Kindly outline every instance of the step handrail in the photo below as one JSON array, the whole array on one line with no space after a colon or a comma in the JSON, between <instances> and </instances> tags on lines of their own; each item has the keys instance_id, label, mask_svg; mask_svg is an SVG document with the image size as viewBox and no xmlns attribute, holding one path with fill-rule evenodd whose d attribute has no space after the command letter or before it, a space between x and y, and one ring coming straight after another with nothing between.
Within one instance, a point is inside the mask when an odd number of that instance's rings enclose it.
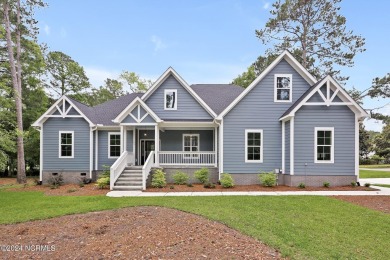
<instances>
[{"instance_id":1,"label":"step handrail","mask_svg":"<svg viewBox=\"0 0 390 260\"><path fill-rule=\"evenodd\" d=\"M110 190L113 190L114 185L117 180L129 162L129 154L131 154L127 151L124 151L121 155L110 168Z\"/></svg>"},{"instance_id":2,"label":"step handrail","mask_svg":"<svg viewBox=\"0 0 390 260\"><path fill-rule=\"evenodd\" d=\"M146 181L148 177L152 167L153 167L154 163L154 156L155 152L153 150L149 155L142 168L142 189L145 190L146 190Z\"/></svg>"}]
</instances>

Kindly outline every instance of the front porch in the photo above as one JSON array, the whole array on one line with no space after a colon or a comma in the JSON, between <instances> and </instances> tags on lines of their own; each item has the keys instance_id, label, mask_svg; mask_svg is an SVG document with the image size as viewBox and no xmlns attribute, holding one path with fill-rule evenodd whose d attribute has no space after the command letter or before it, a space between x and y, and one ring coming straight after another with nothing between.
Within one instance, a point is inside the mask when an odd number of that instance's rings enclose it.
<instances>
[{"instance_id":1,"label":"front porch","mask_svg":"<svg viewBox=\"0 0 390 260\"><path fill-rule=\"evenodd\" d=\"M172 123L164 124L163 122L159 124L144 124L130 125L120 124L121 148L121 155L110 168L111 176L111 181L110 188L113 189L117 180L124 171L130 166L140 166L139 176L133 176L136 178L142 178L142 189L146 190L146 183L151 169L155 167L172 168L185 168L218 167L218 127L212 122L193 123L192 125L182 123L173 125Z\"/></svg>"}]
</instances>

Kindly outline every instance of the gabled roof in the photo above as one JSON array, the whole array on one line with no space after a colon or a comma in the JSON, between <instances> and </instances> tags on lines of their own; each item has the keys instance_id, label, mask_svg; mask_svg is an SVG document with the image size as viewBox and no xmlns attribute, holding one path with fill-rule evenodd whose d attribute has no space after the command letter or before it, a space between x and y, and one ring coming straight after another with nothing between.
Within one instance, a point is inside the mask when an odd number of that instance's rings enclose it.
<instances>
[{"instance_id":1,"label":"gabled roof","mask_svg":"<svg viewBox=\"0 0 390 260\"><path fill-rule=\"evenodd\" d=\"M47 120L47 117L53 114L57 108L60 103L65 101L69 103L71 107L73 107L80 115L83 118L88 122L90 126L93 126L93 123L90 117L87 116L84 112L90 113L87 110L88 107L85 107L81 106L79 102L75 101L64 95L55 102L47 111L32 124L32 126L37 127L41 127L43 123ZM91 113L90 116L92 117ZM82 107L82 109L79 108Z\"/></svg>"},{"instance_id":2,"label":"gabled roof","mask_svg":"<svg viewBox=\"0 0 390 260\"><path fill-rule=\"evenodd\" d=\"M195 84L190 86L198 95L203 100L204 100L209 107L218 115L238 97L245 89L239 86L232 84Z\"/></svg>"},{"instance_id":3,"label":"gabled roof","mask_svg":"<svg viewBox=\"0 0 390 260\"><path fill-rule=\"evenodd\" d=\"M328 75L319 81L311 87L280 117L280 120L284 120L290 117L293 117L298 110L326 83L330 83L342 94L342 98L349 102L350 104L349 106L354 112L359 114L359 117L367 117L368 113L355 101L351 98L349 94L340 86L334 78ZM325 101L323 105L326 105ZM338 93L334 93L335 95Z\"/></svg>"},{"instance_id":4,"label":"gabled roof","mask_svg":"<svg viewBox=\"0 0 390 260\"><path fill-rule=\"evenodd\" d=\"M161 119L146 105L140 97L136 97L117 117L112 121L115 123L121 123L126 116L134 109L137 104L141 105L142 108L157 122L161 122Z\"/></svg>"},{"instance_id":5,"label":"gabled roof","mask_svg":"<svg viewBox=\"0 0 390 260\"><path fill-rule=\"evenodd\" d=\"M169 67L156 81L149 89L141 98L145 102L163 82L171 75L181 84L198 103L213 117L215 118L217 116L211 108L203 101L179 74L171 67Z\"/></svg>"},{"instance_id":6,"label":"gabled roof","mask_svg":"<svg viewBox=\"0 0 390 260\"><path fill-rule=\"evenodd\" d=\"M317 82L316 78L307 71L292 55L289 51L283 51L257 78L227 107L226 107L218 117L218 119L222 119L229 111L249 93L267 74L283 59L285 59L303 78L311 85L315 84Z\"/></svg>"}]
</instances>

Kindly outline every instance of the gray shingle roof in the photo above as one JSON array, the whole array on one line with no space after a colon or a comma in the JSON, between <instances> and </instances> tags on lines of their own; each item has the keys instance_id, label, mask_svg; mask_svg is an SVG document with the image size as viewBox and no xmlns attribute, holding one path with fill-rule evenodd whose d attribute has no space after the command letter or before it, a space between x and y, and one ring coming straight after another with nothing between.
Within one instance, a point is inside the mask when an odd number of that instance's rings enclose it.
<instances>
[{"instance_id":1,"label":"gray shingle roof","mask_svg":"<svg viewBox=\"0 0 390 260\"><path fill-rule=\"evenodd\" d=\"M291 107L287 110L285 112L280 118L280 119L286 116L296 107L311 93L313 89L317 87L318 85L325 77L321 79L307 90Z\"/></svg>"},{"instance_id":2,"label":"gray shingle roof","mask_svg":"<svg viewBox=\"0 0 390 260\"><path fill-rule=\"evenodd\" d=\"M190 86L203 101L218 115L228 106L232 103L234 99L241 94L244 90L244 88L238 86L233 84L195 84Z\"/></svg>"},{"instance_id":3,"label":"gray shingle roof","mask_svg":"<svg viewBox=\"0 0 390 260\"><path fill-rule=\"evenodd\" d=\"M118 98L93 107L90 107L73 99L68 97L81 112L94 124L101 124L105 126L117 125L112 122L136 97L141 97L144 93L132 93ZM216 114L220 114L236 97L244 91L244 88L231 84L196 84L190 86L199 96ZM191 119L187 119L192 121Z\"/></svg>"},{"instance_id":4,"label":"gray shingle roof","mask_svg":"<svg viewBox=\"0 0 390 260\"><path fill-rule=\"evenodd\" d=\"M144 94L142 93L133 93L126 95L113 100L108 101L102 104L92 107L90 107L77 101L73 99L68 97L73 102L75 106L77 106L85 116L95 124L101 124L105 126L117 125L112 122L113 118L114 120L137 96L140 97Z\"/></svg>"}]
</instances>

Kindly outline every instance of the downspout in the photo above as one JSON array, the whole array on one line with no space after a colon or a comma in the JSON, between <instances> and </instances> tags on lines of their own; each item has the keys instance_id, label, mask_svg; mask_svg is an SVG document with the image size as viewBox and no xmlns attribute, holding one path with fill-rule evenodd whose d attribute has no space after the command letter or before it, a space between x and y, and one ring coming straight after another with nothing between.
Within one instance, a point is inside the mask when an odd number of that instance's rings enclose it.
<instances>
[{"instance_id":1,"label":"downspout","mask_svg":"<svg viewBox=\"0 0 390 260\"><path fill-rule=\"evenodd\" d=\"M222 130L223 132L223 121L222 123L223 118L219 123L217 119L214 119L213 122L214 123L218 125L218 137L219 139L218 144L219 148L218 150L219 154L218 163L218 178L220 181L222 170L223 172L223 162L222 158L223 154L222 150L223 148L223 143L222 139L221 134L223 135Z\"/></svg>"}]
</instances>

